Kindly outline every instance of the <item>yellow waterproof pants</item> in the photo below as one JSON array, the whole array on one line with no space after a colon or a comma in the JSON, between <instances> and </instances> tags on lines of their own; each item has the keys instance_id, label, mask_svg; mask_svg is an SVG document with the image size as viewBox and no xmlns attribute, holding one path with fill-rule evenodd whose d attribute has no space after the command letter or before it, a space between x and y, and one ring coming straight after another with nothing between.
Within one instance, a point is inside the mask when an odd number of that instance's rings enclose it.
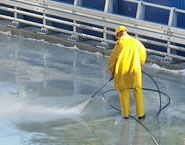
<instances>
[{"instance_id":1,"label":"yellow waterproof pants","mask_svg":"<svg viewBox=\"0 0 185 145\"><path fill-rule=\"evenodd\" d=\"M121 89L123 90L119 90L120 102L121 106L122 114L124 117L128 117L130 113L130 97L129 99L130 94L130 90L128 89ZM136 110L136 114L139 118L140 117L144 115L144 107L143 96L142 89L140 88L134 88L133 90L135 102Z\"/></svg>"}]
</instances>

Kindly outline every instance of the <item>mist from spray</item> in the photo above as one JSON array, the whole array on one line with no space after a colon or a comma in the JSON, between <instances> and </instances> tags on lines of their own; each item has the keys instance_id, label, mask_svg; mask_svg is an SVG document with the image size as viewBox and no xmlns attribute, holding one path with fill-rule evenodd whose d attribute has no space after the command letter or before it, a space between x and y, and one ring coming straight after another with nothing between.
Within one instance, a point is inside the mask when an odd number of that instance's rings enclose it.
<instances>
[{"instance_id":1,"label":"mist from spray","mask_svg":"<svg viewBox=\"0 0 185 145\"><path fill-rule=\"evenodd\" d=\"M1 96L0 107L0 113L1 119L9 120L17 122L26 122L33 121L40 122L49 121L66 118L74 118L79 116L87 105L89 103L90 99L83 101L82 101L79 103L75 103L75 105L65 106L64 104L66 104L66 101L62 100L57 102L57 100L53 101L55 102L50 103L48 103L52 101L48 99L48 98L43 101L38 100L35 102L24 101L17 99L8 98L4 97L2 98ZM60 103L61 102L63 102L63 104L61 103L61 106Z\"/></svg>"},{"instance_id":2,"label":"mist from spray","mask_svg":"<svg viewBox=\"0 0 185 145\"><path fill-rule=\"evenodd\" d=\"M88 99L85 101L84 101L70 109L68 110L71 112L78 114L80 114L84 109L87 105L91 99L90 97L89 99Z\"/></svg>"}]
</instances>

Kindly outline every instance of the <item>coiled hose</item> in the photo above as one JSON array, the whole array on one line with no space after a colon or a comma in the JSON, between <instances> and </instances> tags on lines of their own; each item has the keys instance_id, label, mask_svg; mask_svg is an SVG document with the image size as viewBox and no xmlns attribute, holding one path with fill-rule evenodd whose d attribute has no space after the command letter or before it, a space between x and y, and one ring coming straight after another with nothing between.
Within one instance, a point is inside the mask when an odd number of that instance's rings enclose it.
<instances>
[{"instance_id":1,"label":"coiled hose","mask_svg":"<svg viewBox=\"0 0 185 145\"><path fill-rule=\"evenodd\" d=\"M170 104L171 100L169 96L165 93L160 91L159 87L155 80L148 74L146 72L142 71L144 75L145 74L147 76L153 81L157 88L157 90L154 89L144 88L141 89L151 91L155 92L158 92L159 94L160 105L159 106L159 110L157 114L157 118L159 116L160 112L164 109ZM130 117L139 123L145 128L152 138L156 145L160 145L159 144L155 137L153 136L151 132L142 122L131 115L129 115ZM116 110L120 112L121 112L121 110L111 104L107 102L105 98L105 94L111 91L114 91L114 89L109 89L111 90L108 90L104 92L103 92L102 96L102 100L111 107ZM168 99L168 103L162 107L161 102L163 101L161 101L162 99L161 94L165 95ZM107 82L95 93L90 97L92 98L106 85L114 78L112 78Z\"/></svg>"}]
</instances>

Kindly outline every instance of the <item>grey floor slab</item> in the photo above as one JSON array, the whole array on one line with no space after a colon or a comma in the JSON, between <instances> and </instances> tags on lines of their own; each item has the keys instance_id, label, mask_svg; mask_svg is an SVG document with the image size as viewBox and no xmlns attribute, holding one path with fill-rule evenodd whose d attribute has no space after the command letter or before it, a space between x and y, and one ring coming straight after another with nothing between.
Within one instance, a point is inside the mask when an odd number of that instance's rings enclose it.
<instances>
[{"instance_id":1,"label":"grey floor slab","mask_svg":"<svg viewBox=\"0 0 185 145\"><path fill-rule=\"evenodd\" d=\"M111 82L105 87L91 100L86 104L86 100L104 84L109 78L107 67L107 57L82 52L76 49L62 46L49 44L42 41L36 41L18 37L8 36L0 34L0 144L13 145L150 145L155 144L150 135L144 127L131 118L127 120L122 119L120 112L105 104L102 100L102 93L107 90L113 88L113 82ZM146 66L142 69L152 76L158 84L161 90L166 93L171 97L171 104L160 113L159 117L156 117L159 107L159 98L158 93L148 91L144 91L144 97L145 111L147 115L146 119L142 121L152 133L157 140L161 145L185 145L185 80L184 75L179 75ZM119 108L120 108L118 94L115 90L105 95L106 101ZM143 87L155 89L156 87L150 78L143 74ZM136 117L135 113L134 100L131 92L130 101L130 111L132 116ZM168 102L168 98L162 94L162 107Z\"/></svg>"}]
</instances>

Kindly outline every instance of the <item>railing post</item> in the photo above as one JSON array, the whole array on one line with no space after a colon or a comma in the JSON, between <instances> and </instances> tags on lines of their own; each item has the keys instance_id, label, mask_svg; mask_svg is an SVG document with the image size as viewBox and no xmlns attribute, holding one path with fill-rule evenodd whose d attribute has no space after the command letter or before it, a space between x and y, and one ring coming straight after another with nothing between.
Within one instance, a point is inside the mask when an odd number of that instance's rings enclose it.
<instances>
[{"instance_id":1,"label":"railing post","mask_svg":"<svg viewBox=\"0 0 185 145\"><path fill-rule=\"evenodd\" d=\"M168 26L172 26L176 27L177 25L177 13L175 12L175 8L171 8L169 17Z\"/></svg>"},{"instance_id":2,"label":"railing post","mask_svg":"<svg viewBox=\"0 0 185 145\"><path fill-rule=\"evenodd\" d=\"M77 29L76 24L77 24L76 20L73 20L73 33L70 37L70 40L75 41L79 41L79 36L75 35L77 31ZM74 1L73 5L76 6L81 6L82 4L82 0L74 0ZM74 14L77 14L75 13L77 12L73 11Z\"/></svg>"},{"instance_id":3,"label":"railing post","mask_svg":"<svg viewBox=\"0 0 185 145\"><path fill-rule=\"evenodd\" d=\"M46 23L46 18L45 20L46 14L44 9L43 16L43 27L41 29L41 33L46 34L48 33L48 29L44 27L46 26L44 25L48 25Z\"/></svg>"},{"instance_id":4,"label":"railing post","mask_svg":"<svg viewBox=\"0 0 185 145\"><path fill-rule=\"evenodd\" d=\"M167 34L168 32L169 38L169 39L167 43L167 56L165 56L164 61L168 62L172 62L173 60L174 59L169 56L171 54L176 54L177 53L176 50L171 50L170 48L171 40L170 42L171 29L169 28ZM171 8L169 16L168 25L169 27L173 26L176 26L177 24L177 15L175 11L175 8Z\"/></svg>"},{"instance_id":5,"label":"railing post","mask_svg":"<svg viewBox=\"0 0 185 145\"><path fill-rule=\"evenodd\" d=\"M143 20L144 20L145 14L145 7L142 1L139 1L137 6L136 19ZM138 34L135 34L135 38L138 38ZM139 26L135 25L136 28Z\"/></svg>"},{"instance_id":6,"label":"railing post","mask_svg":"<svg viewBox=\"0 0 185 145\"><path fill-rule=\"evenodd\" d=\"M19 22L16 21L17 17L17 11L16 13L17 7L14 7L14 19L9 26L11 27L18 28L19 26Z\"/></svg>"},{"instance_id":7,"label":"railing post","mask_svg":"<svg viewBox=\"0 0 185 145\"><path fill-rule=\"evenodd\" d=\"M74 3L72 3L76 6L82 6L82 0L74 0Z\"/></svg>"},{"instance_id":8,"label":"railing post","mask_svg":"<svg viewBox=\"0 0 185 145\"><path fill-rule=\"evenodd\" d=\"M47 0L43 0L41 4L40 5L44 8L43 13L43 27L41 28L41 32L39 33L46 34L48 33L48 29L44 27L47 25L46 18L46 14L45 9L48 7Z\"/></svg>"},{"instance_id":9,"label":"railing post","mask_svg":"<svg viewBox=\"0 0 185 145\"><path fill-rule=\"evenodd\" d=\"M107 31L107 27L103 27L103 40L100 45L101 46L97 46L102 48L105 49L109 47L109 44L106 42L105 41L107 40L107 36L106 31ZM107 13L108 12L112 13L113 11L113 0L105 0L104 11L105 12ZM104 20L106 21L105 17Z\"/></svg>"},{"instance_id":10,"label":"railing post","mask_svg":"<svg viewBox=\"0 0 185 145\"><path fill-rule=\"evenodd\" d=\"M143 20L144 20L145 16L145 7L142 1L139 1L137 6L136 19Z\"/></svg>"}]
</instances>

